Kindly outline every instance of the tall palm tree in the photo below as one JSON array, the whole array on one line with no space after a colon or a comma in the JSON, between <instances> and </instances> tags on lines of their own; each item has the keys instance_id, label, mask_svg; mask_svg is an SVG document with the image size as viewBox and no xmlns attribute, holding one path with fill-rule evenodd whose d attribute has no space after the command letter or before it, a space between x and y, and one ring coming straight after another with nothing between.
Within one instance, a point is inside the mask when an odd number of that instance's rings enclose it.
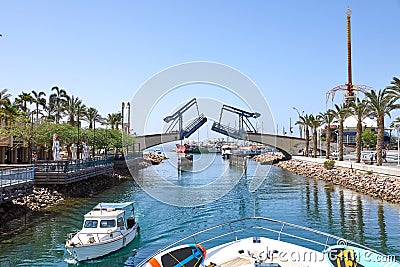
<instances>
[{"instance_id":1,"label":"tall palm tree","mask_svg":"<svg viewBox=\"0 0 400 267\"><path fill-rule=\"evenodd\" d=\"M119 128L119 123L120 125L122 120L122 116L121 112L117 112L116 114L115 112L115 127L117 131Z\"/></svg>"},{"instance_id":2,"label":"tall palm tree","mask_svg":"<svg viewBox=\"0 0 400 267\"><path fill-rule=\"evenodd\" d=\"M8 99L12 96L10 95L12 94L8 93L8 89L4 89L0 91L0 108L2 108L6 105L10 103L10 99Z\"/></svg>"},{"instance_id":3,"label":"tall palm tree","mask_svg":"<svg viewBox=\"0 0 400 267\"><path fill-rule=\"evenodd\" d=\"M89 124L88 128L91 129L93 129L94 124L97 120L97 122L101 121L102 117L101 116L95 108L91 107L89 108L88 108L84 115L84 118Z\"/></svg>"},{"instance_id":4,"label":"tall palm tree","mask_svg":"<svg viewBox=\"0 0 400 267\"><path fill-rule=\"evenodd\" d=\"M335 114L333 110L332 109L328 109L328 110L324 112L319 114L323 122L327 124L326 127L326 159L329 159L330 155L331 137L331 125L335 119Z\"/></svg>"},{"instance_id":5,"label":"tall palm tree","mask_svg":"<svg viewBox=\"0 0 400 267\"><path fill-rule=\"evenodd\" d=\"M55 91L55 93L51 94L49 97L49 105L53 105L55 113L55 120L57 124L60 122L61 117L64 110L65 103L69 98L68 94L67 93L64 89L60 89L59 87L55 86L51 88L51 91Z\"/></svg>"},{"instance_id":6,"label":"tall palm tree","mask_svg":"<svg viewBox=\"0 0 400 267\"><path fill-rule=\"evenodd\" d=\"M80 109L82 105L82 99L81 101L78 97L74 97L72 94L72 96L68 98L66 102L64 102L64 109L68 118L68 123L73 126L80 120L78 118L75 122L75 119L78 115L78 109Z\"/></svg>"},{"instance_id":7,"label":"tall palm tree","mask_svg":"<svg viewBox=\"0 0 400 267\"><path fill-rule=\"evenodd\" d=\"M398 99L390 90L386 89L382 89L377 92L374 90L364 93L368 100L368 107L371 111L373 115L377 117L377 142L376 147L377 161L377 165L380 166L382 165L382 150L384 139L384 118L387 114L390 118L390 113L392 110L400 108L400 105L395 103Z\"/></svg>"},{"instance_id":8,"label":"tall palm tree","mask_svg":"<svg viewBox=\"0 0 400 267\"><path fill-rule=\"evenodd\" d=\"M27 113L28 109L27 107L27 103L31 104L33 101L34 100L31 94L29 93L22 92L14 101L16 106L22 110L23 112Z\"/></svg>"},{"instance_id":9,"label":"tall palm tree","mask_svg":"<svg viewBox=\"0 0 400 267\"><path fill-rule=\"evenodd\" d=\"M294 124L298 125L302 125L305 129L305 137L306 141L305 150L305 156L307 156L308 158L309 152L309 124L310 126L309 120L309 116L308 114L304 114L299 116L299 120Z\"/></svg>"},{"instance_id":10,"label":"tall palm tree","mask_svg":"<svg viewBox=\"0 0 400 267\"><path fill-rule=\"evenodd\" d=\"M310 114L308 118L309 127L312 129L313 133L312 137L313 145L313 157L316 158L317 156L317 128L321 125L322 119L320 115L313 116L315 115L311 114Z\"/></svg>"},{"instance_id":11,"label":"tall palm tree","mask_svg":"<svg viewBox=\"0 0 400 267\"><path fill-rule=\"evenodd\" d=\"M36 107L35 111L36 115L36 122L38 122L39 118L39 106L42 106L42 108L45 108L46 104L46 98L43 97L47 95L42 91L38 92L37 92L34 90L32 90L32 102L35 103Z\"/></svg>"},{"instance_id":12,"label":"tall palm tree","mask_svg":"<svg viewBox=\"0 0 400 267\"><path fill-rule=\"evenodd\" d=\"M339 161L343 161L343 148L344 124L344 120L351 115L351 111L352 112L350 108L347 104L343 103L339 105L335 104L335 108L334 110L336 119L338 120L339 124L339 134L338 139L339 137L338 144L338 153L339 151L338 159Z\"/></svg>"},{"instance_id":13,"label":"tall palm tree","mask_svg":"<svg viewBox=\"0 0 400 267\"><path fill-rule=\"evenodd\" d=\"M116 117L116 113L109 113L105 119L105 120L107 123L107 124L111 126L111 129L114 129L115 128L116 120L115 122Z\"/></svg>"},{"instance_id":14,"label":"tall palm tree","mask_svg":"<svg viewBox=\"0 0 400 267\"><path fill-rule=\"evenodd\" d=\"M396 77L393 77L393 80L391 81L391 85L390 85L387 87L388 89L396 91L400 93L400 79Z\"/></svg>"},{"instance_id":15,"label":"tall palm tree","mask_svg":"<svg viewBox=\"0 0 400 267\"><path fill-rule=\"evenodd\" d=\"M94 158L95 155L95 126L96 122L98 122L102 121L102 117L101 116L95 108L91 107L89 108L88 108L85 114L85 119L89 124L89 129L93 129L93 149L92 154Z\"/></svg>"},{"instance_id":16,"label":"tall palm tree","mask_svg":"<svg viewBox=\"0 0 400 267\"><path fill-rule=\"evenodd\" d=\"M362 139L362 122L364 119L369 114L368 103L366 99L361 100L357 97L356 101L352 102L350 106L354 115L357 117L356 136L356 163L360 163L361 159Z\"/></svg>"}]
</instances>

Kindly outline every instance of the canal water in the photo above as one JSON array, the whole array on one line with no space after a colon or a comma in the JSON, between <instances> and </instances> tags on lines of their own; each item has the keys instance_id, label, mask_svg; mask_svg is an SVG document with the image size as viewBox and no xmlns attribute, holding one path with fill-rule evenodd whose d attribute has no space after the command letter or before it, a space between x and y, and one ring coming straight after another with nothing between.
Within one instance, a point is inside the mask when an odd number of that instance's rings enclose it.
<instances>
[{"instance_id":1,"label":"canal water","mask_svg":"<svg viewBox=\"0 0 400 267\"><path fill-rule=\"evenodd\" d=\"M317 180L295 175L275 167L265 166L249 161L247 176L238 168L230 167L228 162L213 154L203 154L200 159L195 154L195 165L205 161L207 166L196 169L192 172L185 172L179 175L175 167L166 161L158 165L140 171L135 175L138 179L155 181L160 175L177 185L195 188L217 180L223 169L235 182L233 188L224 196L212 202L194 207L182 207L166 204L148 195L133 181L127 181L90 198L74 199L47 211L43 216L31 218L27 224L14 225L15 231L0 236L0 266L76 266L75 262L68 260L64 246L67 233L81 228L83 215L99 202L135 201L136 215L141 227L141 235L123 249L106 257L84 263L79 263L78 266L133 266L160 248L178 239L201 229L234 219L252 216L254 212L254 199L256 199L255 211L257 215L289 222L329 233L353 240L400 259L400 206L381 201ZM260 174L270 172L259 188L253 192L248 191L253 177L251 177L257 167ZM166 153L172 163L177 159L173 153Z\"/></svg>"}]
</instances>

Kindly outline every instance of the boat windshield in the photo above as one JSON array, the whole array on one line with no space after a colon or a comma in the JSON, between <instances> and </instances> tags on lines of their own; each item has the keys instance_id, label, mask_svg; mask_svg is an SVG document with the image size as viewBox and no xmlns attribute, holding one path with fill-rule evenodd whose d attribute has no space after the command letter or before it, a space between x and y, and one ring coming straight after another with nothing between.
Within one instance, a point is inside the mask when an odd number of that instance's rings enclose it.
<instances>
[{"instance_id":1,"label":"boat windshield","mask_svg":"<svg viewBox=\"0 0 400 267\"><path fill-rule=\"evenodd\" d=\"M115 220L111 219L112 220L101 220L100 223L100 228L108 228L115 227Z\"/></svg>"},{"instance_id":2,"label":"boat windshield","mask_svg":"<svg viewBox=\"0 0 400 267\"><path fill-rule=\"evenodd\" d=\"M97 228L98 222L97 220L86 220L84 224L84 228Z\"/></svg>"}]
</instances>

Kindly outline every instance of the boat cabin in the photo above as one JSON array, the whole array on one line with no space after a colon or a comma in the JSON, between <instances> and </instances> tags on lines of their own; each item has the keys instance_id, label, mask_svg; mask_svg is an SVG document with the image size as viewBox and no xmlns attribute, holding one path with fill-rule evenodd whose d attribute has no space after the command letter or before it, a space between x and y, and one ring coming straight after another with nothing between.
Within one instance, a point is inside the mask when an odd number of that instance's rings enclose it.
<instances>
[{"instance_id":1,"label":"boat cabin","mask_svg":"<svg viewBox=\"0 0 400 267\"><path fill-rule=\"evenodd\" d=\"M125 230L131 228L135 225L134 212L133 202L127 202L125 203L100 203L94 207L92 211L88 212L84 217L84 221L81 233L109 233L116 230Z\"/></svg>"}]
</instances>

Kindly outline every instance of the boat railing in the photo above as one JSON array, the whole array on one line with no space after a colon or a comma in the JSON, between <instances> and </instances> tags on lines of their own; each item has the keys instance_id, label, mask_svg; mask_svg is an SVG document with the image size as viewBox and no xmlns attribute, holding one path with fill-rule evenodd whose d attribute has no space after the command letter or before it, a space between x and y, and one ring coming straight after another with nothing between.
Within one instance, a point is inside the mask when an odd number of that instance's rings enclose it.
<instances>
[{"instance_id":1,"label":"boat railing","mask_svg":"<svg viewBox=\"0 0 400 267\"><path fill-rule=\"evenodd\" d=\"M159 250L137 265L138 267L146 265L145 263L159 253L175 246L192 243L201 244L207 248L206 244L210 244L214 241L219 240L223 241L222 243L214 244L210 247L228 242L237 241L242 233L249 231L256 230L252 234L253 237L265 237L282 241L286 241L290 240L292 244L303 246L314 250L323 252L333 245L349 245L354 246L371 251L378 254L383 255L382 253L352 241L327 233L306 227L273 219L261 217L248 217L227 222L210 227L187 236L180 239ZM222 239L229 236L233 236L233 239ZM214 230L219 231L215 235L211 234ZM313 239L308 236L313 236L320 239ZM262 234L260 230L266 233L269 233L269 235ZM271 226L261 225L262 224L271 224ZM229 227L222 232L221 229L225 228ZM240 238L248 237L248 235ZM206 236L202 238L203 234Z\"/></svg>"}]
</instances>

